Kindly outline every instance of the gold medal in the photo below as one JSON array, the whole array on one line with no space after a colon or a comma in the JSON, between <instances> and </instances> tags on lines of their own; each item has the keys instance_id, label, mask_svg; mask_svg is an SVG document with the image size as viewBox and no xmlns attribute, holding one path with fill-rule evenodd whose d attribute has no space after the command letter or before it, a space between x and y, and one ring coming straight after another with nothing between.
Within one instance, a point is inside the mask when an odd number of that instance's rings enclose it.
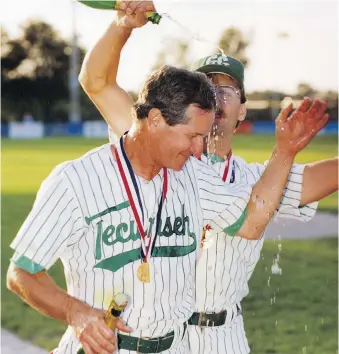
<instances>
[{"instance_id":1,"label":"gold medal","mask_svg":"<svg viewBox=\"0 0 339 354\"><path fill-rule=\"evenodd\" d=\"M150 281L150 267L148 262L146 262L142 261L142 262L138 268L137 273L137 277L138 275L139 280L145 283L149 283Z\"/></svg>"}]
</instances>

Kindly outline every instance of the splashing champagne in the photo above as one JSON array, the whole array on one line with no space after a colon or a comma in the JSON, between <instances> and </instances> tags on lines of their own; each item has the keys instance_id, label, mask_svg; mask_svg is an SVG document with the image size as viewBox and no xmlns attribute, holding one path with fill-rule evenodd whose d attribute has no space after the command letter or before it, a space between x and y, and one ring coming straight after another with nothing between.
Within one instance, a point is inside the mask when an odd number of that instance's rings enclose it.
<instances>
[{"instance_id":1,"label":"splashing champagne","mask_svg":"<svg viewBox=\"0 0 339 354\"><path fill-rule=\"evenodd\" d=\"M117 324L117 320L118 320L123 310L124 310L128 303L128 299L126 295L124 294L119 294L115 296L111 302L104 318L104 320L107 326L114 332L116 328ZM85 354L83 348L80 348L77 352L77 354Z\"/></svg>"},{"instance_id":2,"label":"splashing champagne","mask_svg":"<svg viewBox=\"0 0 339 354\"><path fill-rule=\"evenodd\" d=\"M85 5L96 9L107 10L115 10L119 9L119 5L120 1L113 1L109 0L103 1L93 1L83 0L79 0L77 1ZM158 13L154 12L146 12L145 14L149 22L153 23L154 24L159 24L160 21L162 17Z\"/></svg>"},{"instance_id":3,"label":"splashing champagne","mask_svg":"<svg viewBox=\"0 0 339 354\"><path fill-rule=\"evenodd\" d=\"M175 18L175 13L173 17L171 12L177 10L171 6L172 2L163 0L153 0L153 4L162 17L162 26L166 26L170 22L179 28L180 28L184 36L189 36L189 38L199 42L206 43L213 45L222 55L226 55L225 54L222 48L220 48L218 44L210 40L205 38L198 32L193 32L190 28L183 24ZM170 38L160 41L163 43L177 40L174 38ZM192 5L192 12L196 6L193 0Z\"/></svg>"},{"instance_id":4,"label":"splashing champagne","mask_svg":"<svg viewBox=\"0 0 339 354\"><path fill-rule=\"evenodd\" d=\"M202 37L200 34L192 32L189 28L185 26L175 19L168 13L165 10L164 12L160 11L161 15L157 12L146 12L145 14L149 22L154 24L158 24L162 18L165 18L181 28L186 35L189 34L191 38L200 42L203 42L211 44L215 46L221 54L225 55L224 51L214 42ZM119 9L119 3L122 1L102 0L76 0L80 3L95 9L104 10L115 10ZM164 0L160 1L153 0L153 2L157 8L162 8L164 4Z\"/></svg>"}]
</instances>

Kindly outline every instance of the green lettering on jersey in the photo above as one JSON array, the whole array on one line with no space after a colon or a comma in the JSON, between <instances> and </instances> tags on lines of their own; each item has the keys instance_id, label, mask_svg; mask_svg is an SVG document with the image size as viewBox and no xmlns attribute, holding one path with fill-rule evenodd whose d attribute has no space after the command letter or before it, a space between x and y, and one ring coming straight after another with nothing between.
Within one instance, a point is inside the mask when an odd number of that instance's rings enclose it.
<instances>
[{"instance_id":1,"label":"green lettering on jersey","mask_svg":"<svg viewBox=\"0 0 339 354\"><path fill-rule=\"evenodd\" d=\"M115 206L109 208L99 213L92 216L86 217L85 216L85 221L88 226L94 219L101 217L114 211L119 211L123 209L128 208L130 204L129 201L125 201Z\"/></svg>"},{"instance_id":2,"label":"green lettering on jersey","mask_svg":"<svg viewBox=\"0 0 339 354\"><path fill-rule=\"evenodd\" d=\"M196 236L195 233L190 231L190 218L185 214L184 205L182 205L181 216L175 217L174 221L172 222L170 217L167 217L163 228L161 228L162 224L160 221L158 235L160 237L185 236L187 231L187 235L194 241L189 245L163 246L153 248L152 253L152 257L183 257L195 251L197 246ZM103 232L102 230L102 221L97 224L96 260L101 260L101 245L111 246L116 243L125 243L130 241L134 241L140 238L139 230L135 230L135 222L131 220L129 225L123 222L119 224L115 227L112 225L107 226ZM141 248L130 250L108 258L101 261L95 265L95 268L105 269L114 272L128 264L141 258ZM154 225L154 218L149 218L149 229L145 232L149 237Z\"/></svg>"}]
</instances>

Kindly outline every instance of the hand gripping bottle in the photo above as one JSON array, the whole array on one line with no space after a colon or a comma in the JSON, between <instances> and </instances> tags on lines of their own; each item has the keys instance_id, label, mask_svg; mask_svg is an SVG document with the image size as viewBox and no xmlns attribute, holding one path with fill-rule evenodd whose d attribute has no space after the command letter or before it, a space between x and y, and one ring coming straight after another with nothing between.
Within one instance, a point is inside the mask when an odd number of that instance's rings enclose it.
<instances>
[{"instance_id":1,"label":"hand gripping bottle","mask_svg":"<svg viewBox=\"0 0 339 354\"><path fill-rule=\"evenodd\" d=\"M112 0L100 1L80 0L77 1L85 5L96 9L107 10L115 10L119 8L119 2L121 1L110 1ZM159 24L160 20L161 20L162 16L155 12L146 12L145 14L149 21L154 24Z\"/></svg>"},{"instance_id":2,"label":"hand gripping bottle","mask_svg":"<svg viewBox=\"0 0 339 354\"><path fill-rule=\"evenodd\" d=\"M128 303L128 299L126 295L124 294L117 294L113 299L111 302L104 319L107 326L114 332L116 328L117 322L123 310L124 310ZM77 354L85 354L83 348L80 348L77 352Z\"/></svg>"}]
</instances>

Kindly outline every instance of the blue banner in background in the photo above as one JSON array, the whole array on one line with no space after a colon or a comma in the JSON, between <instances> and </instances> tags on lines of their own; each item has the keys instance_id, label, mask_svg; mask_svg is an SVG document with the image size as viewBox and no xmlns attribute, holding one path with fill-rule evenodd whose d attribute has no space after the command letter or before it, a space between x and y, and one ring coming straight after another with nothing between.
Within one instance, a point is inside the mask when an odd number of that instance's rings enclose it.
<instances>
[{"instance_id":1,"label":"blue banner in background","mask_svg":"<svg viewBox=\"0 0 339 354\"><path fill-rule=\"evenodd\" d=\"M79 136L83 135L83 124L84 123L81 122L77 123L49 123L45 124L45 136Z\"/></svg>"},{"instance_id":2,"label":"blue banner in background","mask_svg":"<svg viewBox=\"0 0 339 354\"><path fill-rule=\"evenodd\" d=\"M332 122L332 121L328 123L322 131L321 133L326 134L338 134L338 122Z\"/></svg>"},{"instance_id":3,"label":"blue banner in background","mask_svg":"<svg viewBox=\"0 0 339 354\"><path fill-rule=\"evenodd\" d=\"M66 123L48 123L46 124L45 125L45 136L67 136L68 134L68 130L67 128L68 124Z\"/></svg>"},{"instance_id":4,"label":"blue banner in background","mask_svg":"<svg viewBox=\"0 0 339 354\"><path fill-rule=\"evenodd\" d=\"M43 137L54 136L84 136L90 138L103 138L108 137L108 133L107 124L103 121L85 121L87 122L69 123L48 123L43 126ZM251 125L251 129L244 134L273 135L275 134L275 125L274 121L260 121L252 122L248 121ZM10 126L21 126L20 123L15 122L13 123L1 123L1 138L16 138L16 136L10 133L11 131ZM338 135L338 122L330 121L326 126L318 135ZM28 127L23 125L23 131L26 132ZM20 138L26 138L24 135ZM32 136L33 138L38 136Z\"/></svg>"},{"instance_id":5,"label":"blue banner in background","mask_svg":"<svg viewBox=\"0 0 339 354\"><path fill-rule=\"evenodd\" d=\"M275 125L274 121L270 122L262 121L256 121L258 122L253 122L252 129L252 134L253 134L266 135L264 134L274 135L275 133ZM320 131L318 135L331 135L338 134L338 122L330 121L325 127L322 131Z\"/></svg>"},{"instance_id":6,"label":"blue banner in background","mask_svg":"<svg viewBox=\"0 0 339 354\"><path fill-rule=\"evenodd\" d=\"M8 124L6 123L1 123L1 137L3 138L8 137L8 130L9 132Z\"/></svg>"},{"instance_id":7,"label":"blue banner in background","mask_svg":"<svg viewBox=\"0 0 339 354\"><path fill-rule=\"evenodd\" d=\"M69 123L68 126L68 135L75 136L79 136L83 135L83 123L81 122L77 122L79 123ZM105 124L106 126L106 123Z\"/></svg>"},{"instance_id":8,"label":"blue banner in background","mask_svg":"<svg viewBox=\"0 0 339 354\"><path fill-rule=\"evenodd\" d=\"M252 128L252 134L265 134L274 135L275 133L275 124L274 122L256 121L258 122L254 122Z\"/></svg>"}]
</instances>

